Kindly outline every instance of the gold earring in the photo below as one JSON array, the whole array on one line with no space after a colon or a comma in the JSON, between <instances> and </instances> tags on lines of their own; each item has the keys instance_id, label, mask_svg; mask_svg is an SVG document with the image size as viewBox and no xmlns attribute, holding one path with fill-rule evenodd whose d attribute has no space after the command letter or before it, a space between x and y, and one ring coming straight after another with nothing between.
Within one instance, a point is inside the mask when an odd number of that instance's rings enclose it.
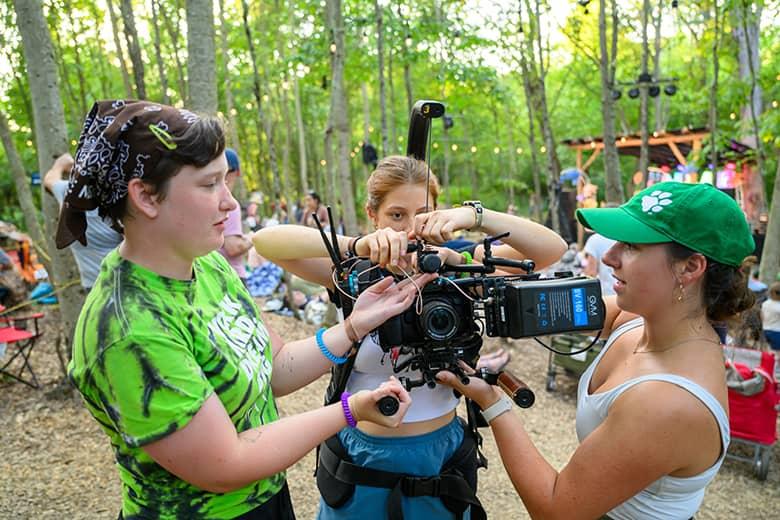
<instances>
[{"instance_id":1,"label":"gold earring","mask_svg":"<svg viewBox=\"0 0 780 520\"><path fill-rule=\"evenodd\" d=\"M680 292L677 298L677 301L681 302L683 300L684 296L684 287L682 283L681 282L679 286Z\"/></svg>"}]
</instances>

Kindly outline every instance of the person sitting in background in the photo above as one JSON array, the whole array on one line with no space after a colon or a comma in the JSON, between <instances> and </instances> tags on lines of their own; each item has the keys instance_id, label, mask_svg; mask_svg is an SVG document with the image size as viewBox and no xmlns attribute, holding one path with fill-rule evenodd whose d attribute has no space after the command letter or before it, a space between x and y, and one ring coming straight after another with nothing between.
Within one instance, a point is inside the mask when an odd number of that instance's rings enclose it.
<instances>
[{"instance_id":1,"label":"person sitting in background","mask_svg":"<svg viewBox=\"0 0 780 520\"><path fill-rule=\"evenodd\" d=\"M224 242L219 251L228 261L245 285L247 278L246 263L247 253L253 246L250 238L243 233L240 205L236 205L236 207L228 213L228 217L225 223L224 236ZM225 181L230 191L234 189L237 177L241 175L238 154L232 148L225 148L225 156L229 167L225 177Z\"/></svg>"},{"instance_id":2,"label":"person sitting in background","mask_svg":"<svg viewBox=\"0 0 780 520\"><path fill-rule=\"evenodd\" d=\"M309 191L304 198L304 210L303 215L299 224L310 227L317 227L313 215L316 215L323 227L327 229L329 227L329 223L327 209L321 203L320 195L313 191Z\"/></svg>"},{"instance_id":3,"label":"person sitting in background","mask_svg":"<svg viewBox=\"0 0 780 520\"><path fill-rule=\"evenodd\" d=\"M86 232L81 241L74 242L70 247L78 268L82 287L87 291L91 289L98 275L103 258L122 242L122 235L112 228L110 222L102 218L95 209L84 213L88 223ZM73 168L74 160L70 154L66 153L58 157L43 178L43 186L57 201L61 208L68 191L69 182L67 178Z\"/></svg>"}]
</instances>

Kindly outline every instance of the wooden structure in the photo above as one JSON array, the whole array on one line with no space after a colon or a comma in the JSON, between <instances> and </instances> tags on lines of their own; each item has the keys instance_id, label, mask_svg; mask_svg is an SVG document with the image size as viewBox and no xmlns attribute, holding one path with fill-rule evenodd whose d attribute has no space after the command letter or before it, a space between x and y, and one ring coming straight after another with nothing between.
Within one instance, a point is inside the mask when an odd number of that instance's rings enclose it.
<instances>
[{"instance_id":1,"label":"wooden structure","mask_svg":"<svg viewBox=\"0 0 780 520\"><path fill-rule=\"evenodd\" d=\"M649 136L649 159L651 164L673 166L677 164L686 165L688 156L692 150L694 157L698 156L701 150L703 140L709 136L710 132L705 128L690 129L685 126L683 129L660 132L655 132ZM563 143L576 150L576 164L578 169L586 172L603 150L604 146L603 137L595 138L581 138L564 140ZM619 154L639 157L641 145L641 137L638 133L617 137L616 144ZM590 154L583 163L585 153Z\"/></svg>"}]
</instances>

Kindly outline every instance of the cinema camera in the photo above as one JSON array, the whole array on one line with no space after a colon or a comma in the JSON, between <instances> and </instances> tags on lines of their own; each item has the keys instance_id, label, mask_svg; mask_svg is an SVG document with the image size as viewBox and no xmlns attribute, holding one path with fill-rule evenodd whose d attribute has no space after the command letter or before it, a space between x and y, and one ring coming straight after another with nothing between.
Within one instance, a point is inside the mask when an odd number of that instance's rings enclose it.
<instances>
[{"instance_id":1,"label":"cinema camera","mask_svg":"<svg viewBox=\"0 0 780 520\"><path fill-rule=\"evenodd\" d=\"M434 248L420 242L410 244L408 252L416 252L418 272L439 273L439 277L421 289L419 301L401 314L388 320L375 331L382 350L389 353L395 372L419 371L420 377L414 379L402 376L398 378L407 389L427 385L432 388L436 385L435 374L442 370L450 370L465 382L469 380L459 362L475 367L484 336L516 339L579 331L599 330L603 326L605 314L598 280L565 272L546 278L536 271L532 260L517 261L493 256L491 248L494 242L510 235L506 233L483 239L484 253L482 264L443 265ZM363 258L350 258L344 261L322 233L335 265L334 279L343 304L345 316L351 311L351 301L367 288L389 275L400 281L403 277L385 270ZM413 108L410 124L407 154L424 160L431 119L444 115L444 105L434 101L418 101ZM533 403L533 393L505 388L519 406L527 407ZM476 373L492 384L512 386L511 377L496 381L498 375L483 371ZM507 267L523 274L491 276L498 267Z\"/></svg>"}]
</instances>

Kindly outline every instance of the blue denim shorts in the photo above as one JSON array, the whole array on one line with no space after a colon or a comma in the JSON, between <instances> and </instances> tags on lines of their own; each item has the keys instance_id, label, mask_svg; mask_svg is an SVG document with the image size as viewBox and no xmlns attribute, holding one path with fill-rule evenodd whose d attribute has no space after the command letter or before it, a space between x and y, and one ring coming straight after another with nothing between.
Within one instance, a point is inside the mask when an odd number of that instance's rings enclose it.
<instances>
[{"instance_id":1,"label":"blue denim shorts","mask_svg":"<svg viewBox=\"0 0 780 520\"><path fill-rule=\"evenodd\" d=\"M355 428L345 428L338 435L341 442L354 463L370 468L422 477L431 477L439 474L444 464L462 444L464 436L464 430L460 420L455 418L449 424L429 433L415 436L399 437L380 437L369 435ZM321 499L317 518L321 520L375 520L386 519L386 503L391 489L362 486L356 486L354 495L341 507L337 509L331 508ZM404 520L425 520L454 519L455 515L447 509L438 497L416 497L410 498L403 496L402 501ZM467 520L471 517L467 510L463 518Z\"/></svg>"}]
</instances>

